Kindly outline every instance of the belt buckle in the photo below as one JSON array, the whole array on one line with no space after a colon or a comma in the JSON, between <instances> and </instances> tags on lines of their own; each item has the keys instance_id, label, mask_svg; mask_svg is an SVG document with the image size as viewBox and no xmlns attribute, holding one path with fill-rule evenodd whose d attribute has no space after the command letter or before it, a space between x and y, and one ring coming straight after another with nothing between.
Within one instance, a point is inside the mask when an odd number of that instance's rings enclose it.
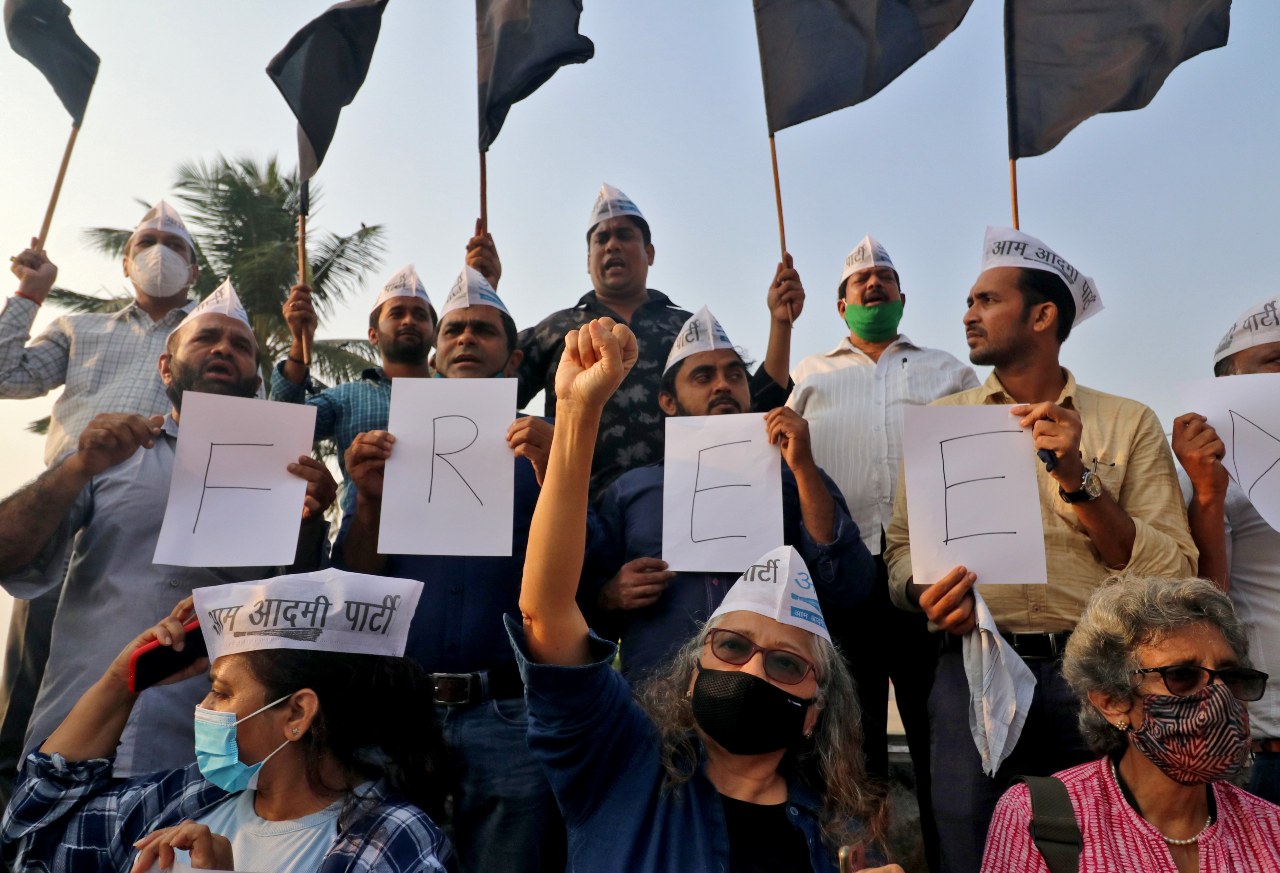
<instances>
[{"instance_id":1,"label":"belt buckle","mask_svg":"<svg viewBox=\"0 0 1280 873\"><path fill-rule=\"evenodd\" d=\"M434 703L444 705L463 705L471 703L471 684L472 674L464 673L436 673L431 675L434 688L433 699Z\"/></svg>"}]
</instances>

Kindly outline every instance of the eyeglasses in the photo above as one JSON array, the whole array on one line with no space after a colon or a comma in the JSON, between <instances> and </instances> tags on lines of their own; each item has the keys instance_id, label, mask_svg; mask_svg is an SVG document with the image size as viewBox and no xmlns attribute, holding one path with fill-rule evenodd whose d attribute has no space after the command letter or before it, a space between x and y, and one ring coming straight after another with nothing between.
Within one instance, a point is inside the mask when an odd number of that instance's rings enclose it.
<instances>
[{"instance_id":1,"label":"eyeglasses","mask_svg":"<svg viewBox=\"0 0 1280 873\"><path fill-rule=\"evenodd\" d=\"M803 681L810 672L816 673L816 666L806 659L787 650L766 648L757 645L746 636L728 629L716 628L709 631L707 640L713 653L720 661L736 666L746 665L758 651L762 653L765 674L771 679L785 685L796 685Z\"/></svg>"},{"instance_id":2,"label":"eyeglasses","mask_svg":"<svg viewBox=\"0 0 1280 873\"><path fill-rule=\"evenodd\" d=\"M1158 667L1144 668L1133 671L1138 674L1159 673L1166 688L1173 695L1182 697L1192 695L1216 679L1228 688L1233 697L1242 701L1256 701L1262 697L1269 677L1266 673L1248 668L1232 667L1216 670L1196 665L1170 665Z\"/></svg>"}]
</instances>

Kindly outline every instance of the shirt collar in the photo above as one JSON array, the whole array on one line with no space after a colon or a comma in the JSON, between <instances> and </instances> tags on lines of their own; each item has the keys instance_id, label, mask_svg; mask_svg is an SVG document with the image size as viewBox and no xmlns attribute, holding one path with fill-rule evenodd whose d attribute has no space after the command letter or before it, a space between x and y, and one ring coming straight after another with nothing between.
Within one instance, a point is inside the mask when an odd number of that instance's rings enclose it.
<instances>
[{"instance_id":1,"label":"shirt collar","mask_svg":"<svg viewBox=\"0 0 1280 873\"><path fill-rule=\"evenodd\" d=\"M978 402L985 403L991 403L1008 404L1017 402L1008 393L993 370L982 386ZM1066 407L1074 405L1074 399L1077 392L1077 385L1072 372L1063 366L1062 370L1067 380L1056 401L1057 405Z\"/></svg>"},{"instance_id":2,"label":"shirt collar","mask_svg":"<svg viewBox=\"0 0 1280 873\"><path fill-rule=\"evenodd\" d=\"M580 299L576 308L583 309L610 309L607 305L599 301L596 291L592 290L583 295ZM656 303L671 308L679 308L664 293L653 289L646 289L649 298L641 307L647 306Z\"/></svg>"},{"instance_id":3,"label":"shirt collar","mask_svg":"<svg viewBox=\"0 0 1280 873\"><path fill-rule=\"evenodd\" d=\"M836 357L843 354L853 353L870 359L870 356L853 344L849 336L845 335L837 346L824 356L831 357ZM904 334L900 334L895 342L886 348L883 354L887 354L890 350L900 347L915 349L920 348Z\"/></svg>"},{"instance_id":4,"label":"shirt collar","mask_svg":"<svg viewBox=\"0 0 1280 873\"><path fill-rule=\"evenodd\" d=\"M141 319L145 317L148 321L152 321L137 303L136 299L132 299L128 304L109 316L112 320L121 321L131 319ZM166 325L179 322L187 316L198 301L189 300L184 304L168 312L157 321L151 323L158 325Z\"/></svg>"},{"instance_id":5,"label":"shirt collar","mask_svg":"<svg viewBox=\"0 0 1280 873\"><path fill-rule=\"evenodd\" d=\"M382 367L378 366L364 369L361 374L361 379L367 381L376 382L388 382L392 381L386 375Z\"/></svg>"}]
</instances>

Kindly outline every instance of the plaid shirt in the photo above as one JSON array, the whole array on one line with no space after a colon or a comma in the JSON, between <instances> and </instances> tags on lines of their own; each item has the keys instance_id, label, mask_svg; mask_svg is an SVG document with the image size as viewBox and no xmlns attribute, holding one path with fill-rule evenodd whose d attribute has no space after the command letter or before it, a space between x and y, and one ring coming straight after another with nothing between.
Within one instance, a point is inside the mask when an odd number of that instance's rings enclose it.
<instances>
[{"instance_id":1,"label":"plaid shirt","mask_svg":"<svg viewBox=\"0 0 1280 873\"><path fill-rule=\"evenodd\" d=\"M345 468L345 453L358 434L374 430L385 430L387 426L392 383L381 367L364 369L361 381L345 383L319 391L309 376L303 384L294 384L283 375L283 360L273 369L270 398L277 401L306 404L316 408L315 440L330 439L337 444L339 465L344 477L341 505L344 515L353 514L355 507L356 490Z\"/></svg>"},{"instance_id":2,"label":"plaid shirt","mask_svg":"<svg viewBox=\"0 0 1280 873\"><path fill-rule=\"evenodd\" d=\"M545 415L554 417L556 404L554 385L566 333L596 318L607 316L629 325L637 338L638 362L603 408L590 482L591 498L595 500L614 479L627 470L659 461L663 456L665 435L664 416L657 402L664 367L677 333L690 315L662 293L649 288L649 300L636 309L629 322L600 302L594 291L586 293L575 307L554 312L535 326L519 333L518 345L524 355L519 371L518 405L522 409L540 391L545 390Z\"/></svg>"},{"instance_id":3,"label":"plaid shirt","mask_svg":"<svg viewBox=\"0 0 1280 873\"><path fill-rule=\"evenodd\" d=\"M200 777L197 765L120 782L111 780L112 762L106 758L68 764L60 755L29 755L0 828L0 845L11 870L77 873L84 871L127 871L136 854L133 843L150 832L201 816L230 795ZM317 873L443 873L457 869L451 845L425 813L406 803L387 798L385 782L375 783L368 797L340 820L339 832Z\"/></svg>"},{"instance_id":4,"label":"plaid shirt","mask_svg":"<svg viewBox=\"0 0 1280 873\"><path fill-rule=\"evenodd\" d=\"M31 327L40 306L24 297L10 297L0 313L0 398L23 399L39 397L64 384L66 388L54 404L44 457L47 465L75 446L82 430L96 414L104 412L131 412L148 416L165 414L171 406L156 367L168 336L194 305L194 300L154 321L134 302L115 313L89 313L60 316L41 335L28 344Z\"/></svg>"}]
</instances>

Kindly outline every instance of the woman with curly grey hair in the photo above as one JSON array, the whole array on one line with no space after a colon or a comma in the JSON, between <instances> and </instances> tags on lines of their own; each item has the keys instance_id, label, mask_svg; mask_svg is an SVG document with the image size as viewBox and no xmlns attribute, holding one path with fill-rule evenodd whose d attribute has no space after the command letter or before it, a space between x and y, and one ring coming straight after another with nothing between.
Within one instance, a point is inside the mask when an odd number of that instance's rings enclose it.
<instances>
[{"instance_id":1,"label":"woman with curly grey hair","mask_svg":"<svg viewBox=\"0 0 1280 873\"><path fill-rule=\"evenodd\" d=\"M1093 595L1067 645L1062 672L1081 702L1080 727L1087 740L1104 758L1056 774L1065 786L1081 836L1077 870L1084 872L1130 869L1154 873L1211 873L1244 870L1273 873L1280 870L1280 808L1230 784L1247 759L1249 733L1245 702L1260 699L1268 676L1250 667L1246 636L1228 597L1205 579L1112 578ZM982 873L1046 873L1051 869L1033 841L1031 795L1026 785L1014 785L999 802L990 828Z\"/></svg>"}]
</instances>

